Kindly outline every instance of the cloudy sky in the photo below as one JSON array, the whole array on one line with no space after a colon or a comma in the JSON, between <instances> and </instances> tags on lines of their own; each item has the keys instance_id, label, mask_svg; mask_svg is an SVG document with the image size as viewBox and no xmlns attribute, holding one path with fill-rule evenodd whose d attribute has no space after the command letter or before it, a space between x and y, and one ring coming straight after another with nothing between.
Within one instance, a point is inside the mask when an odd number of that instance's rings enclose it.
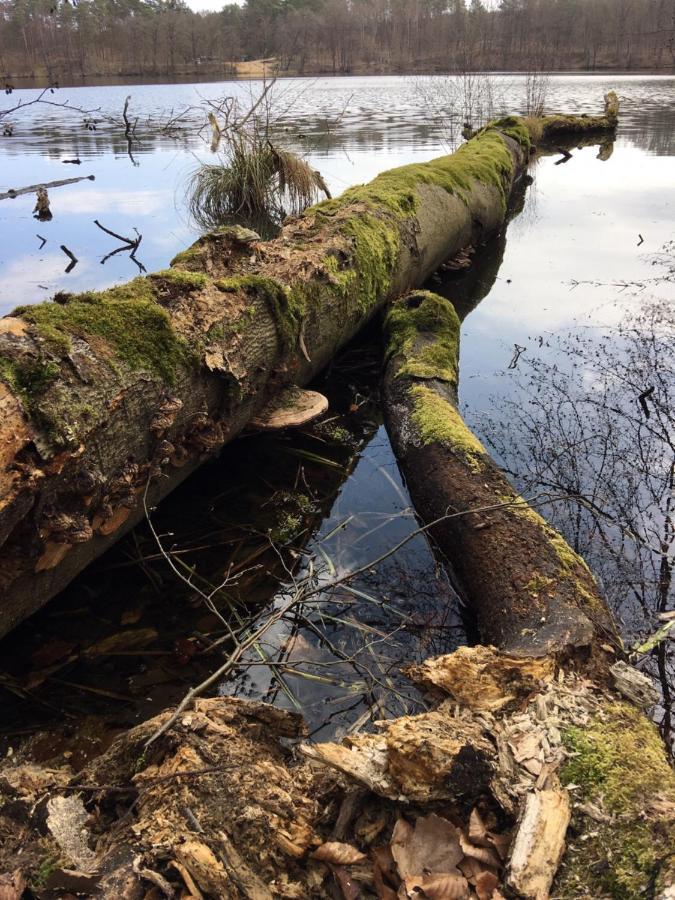
<instances>
[{"instance_id":1,"label":"cloudy sky","mask_svg":"<svg viewBox=\"0 0 675 900\"><path fill-rule=\"evenodd\" d=\"M186 0L187 5L195 11L214 10L220 9L228 0Z\"/></svg>"}]
</instances>

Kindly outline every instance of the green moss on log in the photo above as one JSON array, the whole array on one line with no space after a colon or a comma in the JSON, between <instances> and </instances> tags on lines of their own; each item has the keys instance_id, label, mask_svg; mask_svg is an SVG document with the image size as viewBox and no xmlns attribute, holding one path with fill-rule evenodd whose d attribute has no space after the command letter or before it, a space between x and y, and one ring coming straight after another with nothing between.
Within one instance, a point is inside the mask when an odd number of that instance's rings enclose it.
<instances>
[{"instance_id":1,"label":"green moss on log","mask_svg":"<svg viewBox=\"0 0 675 900\"><path fill-rule=\"evenodd\" d=\"M425 379L438 379L456 386L458 379L459 340L460 322L452 304L447 300L431 292L418 291L392 306L385 323L388 339L388 357L400 356L401 363L397 370L397 377L406 376Z\"/></svg>"},{"instance_id":2,"label":"green moss on log","mask_svg":"<svg viewBox=\"0 0 675 900\"><path fill-rule=\"evenodd\" d=\"M74 337L106 344L111 365L121 364L132 370L144 370L152 372L168 383L174 383L178 369L189 363L190 354L185 342L176 335L168 315L156 302L145 279L140 279L125 286L98 293L86 293L73 296L65 303L46 303L18 308L13 314L35 326L37 334L43 336L48 347L53 351L58 341L61 353Z\"/></svg>"},{"instance_id":3,"label":"green moss on log","mask_svg":"<svg viewBox=\"0 0 675 900\"><path fill-rule=\"evenodd\" d=\"M560 773L563 784L575 785L571 795L580 803L591 803L607 814L609 822L580 821L584 832L591 832L590 838L570 847L559 875L556 895L568 898L583 896L608 896L624 900L657 895L675 866L675 774L667 759L664 745L656 728L640 710L623 701L605 706L586 726L570 728L563 735L566 749L571 756Z\"/></svg>"},{"instance_id":4,"label":"green moss on log","mask_svg":"<svg viewBox=\"0 0 675 900\"><path fill-rule=\"evenodd\" d=\"M417 429L423 446L435 442L442 444L454 453L460 456L472 471L478 472L482 470L486 456L485 450L480 442L464 422L460 414L452 403L439 396L435 391L423 385L416 384L409 388L413 403L412 421Z\"/></svg>"},{"instance_id":5,"label":"green moss on log","mask_svg":"<svg viewBox=\"0 0 675 900\"><path fill-rule=\"evenodd\" d=\"M498 128L487 127L451 155L441 157L426 163L412 164L383 172L368 184L349 189L338 198L321 203L310 209L323 215L333 215L344 208L345 204L364 203L372 209L389 211L399 220L415 214L419 204L419 188L423 185L437 186L466 203L476 182L496 188L505 210L508 192L514 171L514 160L503 135Z\"/></svg>"},{"instance_id":6,"label":"green moss on log","mask_svg":"<svg viewBox=\"0 0 675 900\"><path fill-rule=\"evenodd\" d=\"M181 291L185 291L189 292L202 289L206 286L209 280L207 276L200 272L196 272L177 269L167 269L153 273L148 277L153 282L158 282L170 285Z\"/></svg>"}]
</instances>

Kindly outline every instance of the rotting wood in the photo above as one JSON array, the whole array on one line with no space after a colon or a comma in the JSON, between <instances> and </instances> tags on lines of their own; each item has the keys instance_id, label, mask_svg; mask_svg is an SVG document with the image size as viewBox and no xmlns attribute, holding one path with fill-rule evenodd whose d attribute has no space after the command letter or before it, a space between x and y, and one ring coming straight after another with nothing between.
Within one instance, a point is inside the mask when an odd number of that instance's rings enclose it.
<instances>
[{"instance_id":1,"label":"rotting wood","mask_svg":"<svg viewBox=\"0 0 675 900\"><path fill-rule=\"evenodd\" d=\"M599 630L614 634L613 624L587 565L562 538L515 490L462 419L457 407L459 344L459 321L450 301L429 292L419 290L392 305L385 324L388 342L385 381L385 417L392 445L405 475L416 508L424 520L431 523L449 512L485 507L496 501L507 505L490 513L453 517L435 527L432 533L458 575L470 603L477 616L483 639L510 653L531 656L544 656L590 646Z\"/></svg>"},{"instance_id":2,"label":"rotting wood","mask_svg":"<svg viewBox=\"0 0 675 900\"><path fill-rule=\"evenodd\" d=\"M380 733L349 738L345 744L306 745L299 759L287 747L304 734L301 717L265 704L226 697L200 700L148 749L147 740L171 711L131 729L77 775L64 767L42 768L7 756L0 767L0 871L13 871L17 860L30 884L56 846L60 864L48 878L53 891L78 882L82 893L112 898L126 895L120 884L142 897L141 883L166 884L179 896L184 883L193 896L297 900L333 896L329 887L333 874L341 884L352 878L371 888L387 883L379 896L414 898L421 878L450 876L445 886L462 888L456 896L498 900L501 885L510 885L509 898L642 897L648 884L662 897L674 882L675 778L655 727L640 711L580 673L560 669L541 682L531 680L542 660L532 658L514 670L512 657L480 646L426 662L438 673L447 666L449 675L436 681L452 686L463 663L468 664L466 691L481 692L485 660L492 659L510 699L492 711L455 701L456 690L426 713L380 723ZM43 836L43 811L61 805L77 826L74 841L68 828ZM355 783L367 785L355 815L340 815ZM78 858L93 874L71 870ZM565 838L571 847L556 873ZM564 835L571 810L575 829ZM83 823L83 802L90 817ZM333 833L341 821L339 842Z\"/></svg>"},{"instance_id":3,"label":"rotting wood","mask_svg":"<svg viewBox=\"0 0 675 900\"><path fill-rule=\"evenodd\" d=\"M0 473L0 636L44 603L143 516L142 494L152 506L241 431L276 392L292 384L305 385L385 303L414 287L465 246L478 246L502 227L513 185L524 172L531 146L529 125L513 116L485 128L451 156L386 172L367 185L351 189L287 222L278 238L266 243L240 239L240 229L211 232L175 259L172 268L96 294L57 295L58 302L18 308L0 331L0 376L10 389L12 415L0 422L0 441L16 445L16 434L24 437L12 460Z\"/></svg>"},{"instance_id":4,"label":"rotting wood","mask_svg":"<svg viewBox=\"0 0 675 900\"><path fill-rule=\"evenodd\" d=\"M535 790L527 794L517 828L511 851L506 883L517 895L525 900L543 900L549 896L551 885L556 874L565 848L565 838L570 819L570 805L568 792L558 789Z\"/></svg>"}]
</instances>

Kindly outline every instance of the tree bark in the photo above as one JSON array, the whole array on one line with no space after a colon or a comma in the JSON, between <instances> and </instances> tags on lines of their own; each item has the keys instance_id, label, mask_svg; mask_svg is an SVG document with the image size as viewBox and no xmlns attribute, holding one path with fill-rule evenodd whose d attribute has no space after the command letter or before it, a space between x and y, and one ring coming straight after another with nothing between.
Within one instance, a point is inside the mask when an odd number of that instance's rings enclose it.
<instances>
[{"instance_id":1,"label":"tree bark","mask_svg":"<svg viewBox=\"0 0 675 900\"><path fill-rule=\"evenodd\" d=\"M54 301L20 308L0 323L0 637L46 602L144 515L144 498L152 506L239 433L280 388L309 381L384 304L423 282L443 261L470 244L476 246L502 227L513 185L524 172L531 147L532 123L511 117L482 130L455 153L428 163L395 169L289 220L275 240L263 244L241 229L225 229L206 235L173 261L172 268L100 293L55 296Z\"/></svg>"},{"instance_id":2,"label":"tree bark","mask_svg":"<svg viewBox=\"0 0 675 900\"><path fill-rule=\"evenodd\" d=\"M459 350L459 319L448 300L421 290L393 304L386 321L388 356L385 375L385 417L392 444L407 481L416 508L425 522L433 522L450 512L479 511L441 521L432 532L443 553L448 557L477 616L483 640L509 653L540 657L590 646L598 634L614 634L614 626L587 566L557 533L517 493L464 422L457 409L457 381Z\"/></svg>"}]
</instances>

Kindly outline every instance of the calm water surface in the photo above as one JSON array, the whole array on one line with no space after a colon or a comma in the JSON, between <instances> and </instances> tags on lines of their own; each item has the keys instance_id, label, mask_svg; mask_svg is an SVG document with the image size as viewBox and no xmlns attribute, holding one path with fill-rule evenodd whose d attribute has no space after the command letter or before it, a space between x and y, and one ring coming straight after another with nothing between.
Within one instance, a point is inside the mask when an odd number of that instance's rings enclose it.
<instances>
[{"instance_id":1,"label":"calm water surface","mask_svg":"<svg viewBox=\"0 0 675 900\"><path fill-rule=\"evenodd\" d=\"M653 257L675 234L675 78L577 75L552 78L548 108L594 114L611 87L622 96L621 122L613 154L603 162L593 146L575 152L564 166L549 157L536 163L522 209L475 282L438 285L449 296L465 290L469 307L482 301L463 319L460 399L480 432L483 416L513 392L513 373L507 369L515 346L537 336L549 337L580 321L592 327L613 323L625 309L644 302L649 292L619 292L610 282L643 281L654 275ZM234 559L245 575L233 595L240 604L266 603L287 576L284 565L302 573L310 558L329 559L324 565L339 572L372 559L417 527L380 419L377 398L378 340L374 334L349 351L325 383L341 432L315 431L277 439L250 438L245 455L238 444L225 450L225 463L210 466L164 503L156 515L167 546L176 546L205 581L213 584ZM68 88L56 95L99 119L94 132L84 127L82 113L38 106L13 117L14 137L0 139L0 191L63 178L94 175L96 180L51 190L53 221L41 224L32 219L33 195L0 202L0 312L45 299L56 291L102 287L134 277L139 271L125 253L100 262L117 244L93 225L94 218L117 233L144 235L137 257L149 271L161 268L196 237L183 203L187 179L200 162L214 159L198 133L204 114L188 111L185 125L172 137L138 128L143 137L130 156L119 127L106 122L103 115L118 115L128 94L140 124L232 92L248 95L257 85L224 83ZM66 710L81 731L81 718L97 710L121 727L174 701L211 666L185 644L218 635L218 622L191 603L188 592L172 578L146 530L140 528L2 646L10 685L30 688L32 720L26 725L25 706L9 704L2 717L11 736L38 730ZM395 714L420 705L396 674L401 661L448 650L468 639L459 601L448 580L437 568L425 538L418 536L397 557L358 581L357 589L278 627L258 653L285 661L288 671L263 665L246 669L225 688L304 709L316 734L339 734L366 715ZM434 158L452 146L444 111L425 109L415 80L393 77L291 80L281 82L281 125L286 145L307 152L335 194L396 165ZM504 75L498 81L506 111L523 108L523 79ZM292 551L279 565L265 535L300 523L283 535ZM649 633L655 622L643 611L632 620L631 634ZM77 620L81 636L59 648L64 622ZM85 649L117 634L117 649L100 654ZM80 263L67 275L62 243L74 252ZM286 495L308 497L301 510ZM326 678L326 662L343 666ZM675 302L671 284L658 293ZM36 95L23 90L3 103Z\"/></svg>"}]
</instances>

